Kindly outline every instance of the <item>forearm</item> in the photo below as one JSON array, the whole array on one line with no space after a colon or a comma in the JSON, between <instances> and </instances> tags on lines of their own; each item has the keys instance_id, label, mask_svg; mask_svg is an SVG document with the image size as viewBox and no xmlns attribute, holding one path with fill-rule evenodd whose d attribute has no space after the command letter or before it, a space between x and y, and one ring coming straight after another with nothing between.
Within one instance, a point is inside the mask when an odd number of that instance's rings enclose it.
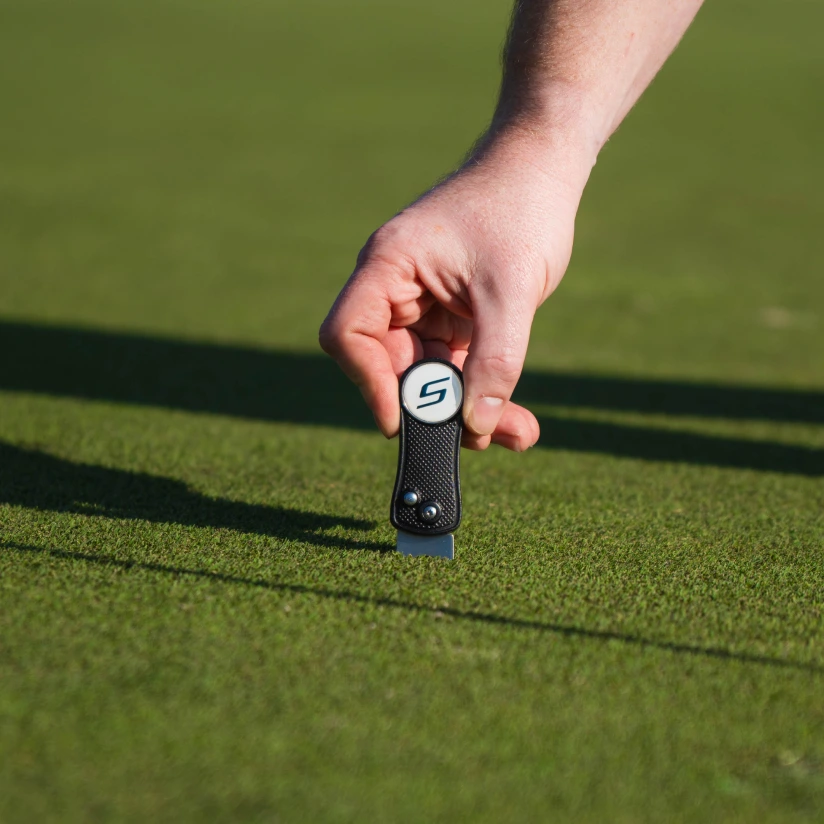
<instances>
[{"instance_id":1,"label":"forearm","mask_svg":"<svg viewBox=\"0 0 824 824\"><path fill-rule=\"evenodd\" d=\"M517 0L504 57L504 73L500 97L490 134L494 135L515 127L574 141L590 169L599 150L618 126L671 53L699 9L702 0Z\"/></svg>"}]
</instances>

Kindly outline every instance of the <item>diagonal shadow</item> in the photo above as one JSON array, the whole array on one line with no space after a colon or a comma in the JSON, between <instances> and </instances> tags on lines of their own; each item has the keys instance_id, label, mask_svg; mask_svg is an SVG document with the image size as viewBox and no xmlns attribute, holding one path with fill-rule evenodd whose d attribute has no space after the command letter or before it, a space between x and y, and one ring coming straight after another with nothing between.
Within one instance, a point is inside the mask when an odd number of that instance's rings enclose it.
<instances>
[{"instance_id":1,"label":"diagonal shadow","mask_svg":"<svg viewBox=\"0 0 824 824\"><path fill-rule=\"evenodd\" d=\"M397 599L366 596L355 592L330 590L326 588L249 578L205 570L174 567L169 565L117 559L111 557L51 548L46 548L0 540L0 547L23 553L41 554L52 557L129 570L137 569L176 576L189 576L227 584L253 587L269 590L311 595L340 601L380 606L436 615L446 615L457 619L543 632L548 632L563 636L605 641L615 641L643 648L655 649L675 653L753 664L794 669L824 675L824 667L812 663L800 662L768 656L734 652L722 648L708 647L649 639L640 636L610 631L592 630L576 626L506 617L490 613L460 610L444 606L433 607Z\"/></svg>"},{"instance_id":2,"label":"diagonal shadow","mask_svg":"<svg viewBox=\"0 0 824 824\"><path fill-rule=\"evenodd\" d=\"M517 396L525 405L544 405L655 414L738 420L753 420L819 424L824 423L824 391L780 389L723 385L719 384L558 373L547 373L525 370L519 382Z\"/></svg>"},{"instance_id":3,"label":"diagonal shadow","mask_svg":"<svg viewBox=\"0 0 824 824\"><path fill-rule=\"evenodd\" d=\"M599 453L628 458L642 458L647 460L785 473L813 477L824 476L824 450L801 446L726 437L707 436L697 433L565 418L538 416L541 432L539 446L555 449Z\"/></svg>"},{"instance_id":4,"label":"diagonal shadow","mask_svg":"<svg viewBox=\"0 0 824 824\"><path fill-rule=\"evenodd\" d=\"M127 403L264 420L341 427L373 431L373 422L357 391L325 356L150 337L130 334L2 321L0 327L0 389ZM720 418L824 423L824 392L755 388L525 371L515 396L519 403ZM742 439L716 437L645 427L547 417L539 446L646 459L817 476L824 475L824 450Z\"/></svg>"},{"instance_id":5,"label":"diagonal shadow","mask_svg":"<svg viewBox=\"0 0 824 824\"><path fill-rule=\"evenodd\" d=\"M173 479L73 462L37 451L0 442L0 504L11 504L35 509L202 527L220 528L304 542L317 546L351 550L387 551L394 548L389 544L364 540L353 540L323 533L335 527L362 530L372 529L373 524L364 520L208 497Z\"/></svg>"},{"instance_id":6,"label":"diagonal shadow","mask_svg":"<svg viewBox=\"0 0 824 824\"><path fill-rule=\"evenodd\" d=\"M327 357L288 352L274 352L246 347L190 342L103 331L35 325L2 321L0 327L0 389L4 389L219 414L261 420L318 424L374 431L374 422L356 390Z\"/></svg>"}]
</instances>

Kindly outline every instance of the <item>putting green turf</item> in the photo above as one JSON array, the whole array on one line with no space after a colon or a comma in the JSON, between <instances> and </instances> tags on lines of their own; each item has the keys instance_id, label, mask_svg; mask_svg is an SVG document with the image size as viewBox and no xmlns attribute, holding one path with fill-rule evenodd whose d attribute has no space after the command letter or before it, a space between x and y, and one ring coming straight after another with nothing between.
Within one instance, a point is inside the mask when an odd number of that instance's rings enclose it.
<instances>
[{"instance_id":1,"label":"putting green turf","mask_svg":"<svg viewBox=\"0 0 824 824\"><path fill-rule=\"evenodd\" d=\"M824 404L822 80L820 3L710 3L650 92L602 154L580 213L576 251L568 278L538 316L520 397L542 417L543 441L525 456L496 451L464 456L465 517L455 563L396 557L387 513L397 447L376 435L356 393L316 350L316 329L368 232L459 160L491 111L507 1L300 2L153 0L114 2L28 0L0 8L0 70L3 80L0 191L0 816L3 822L811 821L824 819Z\"/></svg>"}]
</instances>

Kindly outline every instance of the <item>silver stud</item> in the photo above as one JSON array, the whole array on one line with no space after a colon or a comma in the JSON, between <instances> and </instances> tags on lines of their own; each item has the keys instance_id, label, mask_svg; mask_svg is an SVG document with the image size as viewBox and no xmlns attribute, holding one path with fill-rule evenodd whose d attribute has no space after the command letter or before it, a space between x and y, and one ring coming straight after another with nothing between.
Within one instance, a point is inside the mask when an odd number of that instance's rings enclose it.
<instances>
[{"instance_id":1,"label":"silver stud","mask_svg":"<svg viewBox=\"0 0 824 824\"><path fill-rule=\"evenodd\" d=\"M403 503L407 506L412 506L416 505L419 501L419 496L417 492L410 490L403 493Z\"/></svg>"},{"instance_id":2,"label":"silver stud","mask_svg":"<svg viewBox=\"0 0 824 824\"><path fill-rule=\"evenodd\" d=\"M430 522L436 520L440 513L438 507L432 504L428 504L421 509L420 514L423 519Z\"/></svg>"}]
</instances>

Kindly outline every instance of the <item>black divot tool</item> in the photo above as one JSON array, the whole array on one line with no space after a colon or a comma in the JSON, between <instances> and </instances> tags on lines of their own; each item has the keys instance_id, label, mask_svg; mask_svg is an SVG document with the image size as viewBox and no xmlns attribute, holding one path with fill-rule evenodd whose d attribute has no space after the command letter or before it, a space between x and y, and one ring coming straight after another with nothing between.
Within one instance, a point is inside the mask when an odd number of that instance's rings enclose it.
<instances>
[{"instance_id":1,"label":"black divot tool","mask_svg":"<svg viewBox=\"0 0 824 824\"><path fill-rule=\"evenodd\" d=\"M448 362L440 359L431 358L419 361L406 370L400 381L400 398L401 412L398 467L391 507L391 522L397 529L397 548L403 555L426 555L454 559L454 539L452 534L461 522L461 506L459 459L462 428L463 382L460 370Z\"/></svg>"}]
</instances>

